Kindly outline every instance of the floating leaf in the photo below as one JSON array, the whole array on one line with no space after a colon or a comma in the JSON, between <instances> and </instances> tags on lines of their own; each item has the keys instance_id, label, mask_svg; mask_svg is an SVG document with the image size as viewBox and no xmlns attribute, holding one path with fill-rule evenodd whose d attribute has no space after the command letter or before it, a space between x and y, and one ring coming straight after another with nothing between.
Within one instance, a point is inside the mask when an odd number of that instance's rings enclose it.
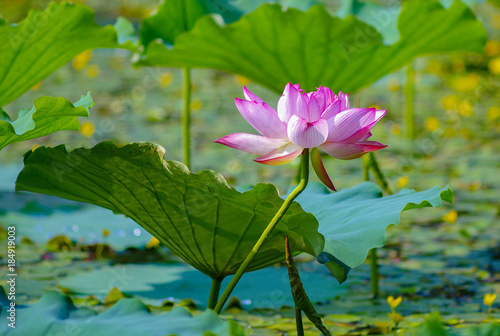
<instances>
[{"instance_id":1,"label":"floating leaf","mask_svg":"<svg viewBox=\"0 0 500 336\"><path fill-rule=\"evenodd\" d=\"M164 149L156 145L147 143L133 143L120 148L109 142L104 142L91 149L78 149L68 154L63 146L52 148L41 147L32 152L28 152L25 158L25 165L16 182L16 189L48 194L83 202L92 203L125 215L133 219L189 264L213 278L221 279L230 274L234 274L283 202L272 184L258 184L252 190L242 193L229 186L221 175L212 171L203 171L197 174L192 173L181 163L163 160ZM250 270L258 269L284 260L284 239L287 234L293 251L303 251L315 255L321 252L324 240L317 230L318 223L312 215L304 212L295 202L282 219L250 266Z\"/></svg>"},{"instance_id":2,"label":"floating leaf","mask_svg":"<svg viewBox=\"0 0 500 336\"><path fill-rule=\"evenodd\" d=\"M77 116L88 117L89 115L88 111L94 104L89 92L86 96L82 96L81 99L73 104L65 99L60 97L40 97L35 100L31 109L21 109L16 120L12 122L6 113L0 114L0 150L9 144L16 142L37 138L62 130L78 130L80 125Z\"/></svg>"},{"instance_id":3,"label":"floating leaf","mask_svg":"<svg viewBox=\"0 0 500 336\"><path fill-rule=\"evenodd\" d=\"M376 81L387 74L405 65L417 57L431 53L462 51L482 52L487 38L485 29L466 5L457 0L446 10L436 1L405 1L398 22L400 40L392 45L384 45L382 36L372 27L351 16L341 19L331 17L322 6L314 6L305 13L291 8L284 12L280 5L265 5L234 23L224 26L219 25L213 18L206 16L199 19L193 29L177 38L173 49L167 49L162 43L150 42L144 58L137 65L182 67L219 69L242 75L279 93L288 82L298 83L308 92L320 85L329 87L336 91L353 92Z\"/></svg>"},{"instance_id":4,"label":"floating leaf","mask_svg":"<svg viewBox=\"0 0 500 336\"><path fill-rule=\"evenodd\" d=\"M96 48L133 48L133 44L127 43L121 46L117 40L117 31L111 26L102 27L94 22L94 14L91 9L85 6L63 3L51 2L45 11L35 10L30 11L26 19L15 25L11 25L0 19L0 106L4 106L18 97L83 51Z\"/></svg>"},{"instance_id":5,"label":"floating leaf","mask_svg":"<svg viewBox=\"0 0 500 336\"><path fill-rule=\"evenodd\" d=\"M321 184L309 184L306 189L297 199L305 211L313 213L319 222L319 231L325 238L325 246L323 252L318 256L318 260L326 265L341 283L345 280L350 269L358 266L364 262L370 249L383 246L385 242L385 233L386 227L392 224L399 224L401 211L426 207L441 207L442 201L453 202L453 194L448 187L442 189L435 187L425 191L417 192L410 190L403 190L397 194L382 198L382 191L374 183L364 182L352 188L333 193L328 192Z\"/></svg>"},{"instance_id":6,"label":"floating leaf","mask_svg":"<svg viewBox=\"0 0 500 336\"><path fill-rule=\"evenodd\" d=\"M28 335L32 336L77 334L81 336L106 336L110 335L133 336L139 335L158 336L168 335L187 336L194 336L205 335L205 331L211 335L244 335L244 329L231 320L224 322L212 311L208 310L194 317L186 308L178 307L167 313L156 315L151 314L147 306L135 299L124 298L120 300L109 309L99 314L85 308L77 309L69 297L57 292L46 292L38 302L26 308L16 310L16 320L15 329L8 326L7 320L8 312L4 308L0 315L3 321L0 325L0 332L4 335Z\"/></svg>"}]
</instances>

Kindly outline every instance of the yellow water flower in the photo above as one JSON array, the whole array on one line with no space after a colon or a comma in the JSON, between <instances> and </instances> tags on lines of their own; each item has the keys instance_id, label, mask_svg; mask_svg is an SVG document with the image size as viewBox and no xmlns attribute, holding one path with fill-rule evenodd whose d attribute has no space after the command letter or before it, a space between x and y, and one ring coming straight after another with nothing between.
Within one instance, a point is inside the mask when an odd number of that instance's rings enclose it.
<instances>
[{"instance_id":1,"label":"yellow water flower","mask_svg":"<svg viewBox=\"0 0 500 336\"><path fill-rule=\"evenodd\" d=\"M91 78L95 78L99 75L100 71L99 65L93 64L89 66L88 66L86 71L85 73L87 77Z\"/></svg>"},{"instance_id":2,"label":"yellow water flower","mask_svg":"<svg viewBox=\"0 0 500 336\"><path fill-rule=\"evenodd\" d=\"M469 100L463 100L458 106L458 112L461 116L466 117L467 117L471 116L473 111L473 107Z\"/></svg>"},{"instance_id":3,"label":"yellow water flower","mask_svg":"<svg viewBox=\"0 0 500 336\"><path fill-rule=\"evenodd\" d=\"M79 130L82 135L88 138L89 138L94 134L95 130L95 128L92 122L86 122L82 123Z\"/></svg>"},{"instance_id":4,"label":"yellow water flower","mask_svg":"<svg viewBox=\"0 0 500 336\"><path fill-rule=\"evenodd\" d=\"M85 67L92 57L92 50L88 50L81 53L75 57L72 61L72 65L74 69L79 71L83 69Z\"/></svg>"},{"instance_id":5,"label":"yellow water flower","mask_svg":"<svg viewBox=\"0 0 500 336\"><path fill-rule=\"evenodd\" d=\"M35 91L39 90L41 86L41 82L38 82L38 83L34 85L31 89Z\"/></svg>"},{"instance_id":6,"label":"yellow water flower","mask_svg":"<svg viewBox=\"0 0 500 336\"><path fill-rule=\"evenodd\" d=\"M397 183L396 183L399 188L403 188L408 185L409 181L409 177L405 175L406 176L400 176L402 177L398 178Z\"/></svg>"},{"instance_id":7,"label":"yellow water flower","mask_svg":"<svg viewBox=\"0 0 500 336\"><path fill-rule=\"evenodd\" d=\"M374 325L379 328L381 333L384 335L388 334L390 329L390 323L387 321L382 321L380 322L376 321L375 320Z\"/></svg>"},{"instance_id":8,"label":"yellow water flower","mask_svg":"<svg viewBox=\"0 0 500 336\"><path fill-rule=\"evenodd\" d=\"M104 237L108 237L110 234L111 233L110 230L106 229L102 229L102 234Z\"/></svg>"},{"instance_id":9,"label":"yellow water flower","mask_svg":"<svg viewBox=\"0 0 500 336\"><path fill-rule=\"evenodd\" d=\"M458 96L452 94L444 97L441 102L442 106L445 110L450 110L454 109L458 106L459 100Z\"/></svg>"},{"instance_id":10,"label":"yellow water flower","mask_svg":"<svg viewBox=\"0 0 500 336\"><path fill-rule=\"evenodd\" d=\"M438 119L434 117L430 117L426 119L425 124L425 128L430 131L433 132L439 129L440 125L440 123Z\"/></svg>"},{"instance_id":11,"label":"yellow water flower","mask_svg":"<svg viewBox=\"0 0 500 336\"><path fill-rule=\"evenodd\" d=\"M394 323L396 325L400 322L405 320L405 319L401 314L394 312L390 312L392 313L388 313L389 318L391 318L391 319Z\"/></svg>"},{"instance_id":12,"label":"yellow water flower","mask_svg":"<svg viewBox=\"0 0 500 336\"><path fill-rule=\"evenodd\" d=\"M441 62L440 62L437 60L430 60L427 65L427 70L428 72L433 74L437 74L441 73L442 69L442 67Z\"/></svg>"},{"instance_id":13,"label":"yellow water flower","mask_svg":"<svg viewBox=\"0 0 500 336\"><path fill-rule=\"evenodd\" d=\"M401 125L396 123L395 123L391 125L390 130L392 134L397 135L401 134Z\"/></svg>"},{"instance_id":14,"label":"yellow water flower","mask_svg":"<svg viewBox=\"0 0 500 336\"><path fill-rule=\"evenodd\" d=\"M461 59L454 59L452 62L452 67L455 72L463 72L465 69L465 65L463 60Z\"/></svg>"},{"instance_id":15,"label":"yellow water flower","mask_svg":"<svg viewBox=\"0 0 500 336\"><path fill-rule=\"evenodd\" d=\"M499 75L500 73L500 57L497 57L489 61L488 66L490 72L496 75Z\"/></svg>"},{"instance_id":16,"label":"yellow water flower","mask_svg":"<svg viewBox=\"0 0 500 336\"><path fill-rule=\"evenodd\" d=\"M448 214L443 215L443 221L447 222L448 223L455 223L457 220L458 215L456 210L452 210L447 213Z\"/></svg>"},{"instance_id":17,"label":"yellow water flower","mask_svg":"<svg viewBox=\"0 0 500 336\"><path fill-rule=\"evenodd\" d=\"M498 55L500 52L500 44L498 41L490 40L489 40L486 45L484 51L486 56L491 57Z\"/></svg>"},{"instance_id":18,"label":"yellow water flower","mask_svg":"<svg viewBox=\"0 0 500 336\"><path fill-rule=\"evenodd\" d=\"M471 73L465 76L460 76L454 79L452 83L452 87L458 92L465 92L474 90L480 83L480 76L476 73Z\"/></svg>"},{"instance_id":19,"label":"yellow water flower","mask_svg":"<svg viewBox=\"0 0 500 336\"><path fill-rule=\"evenodd\" d=\"M160 87L168 87L172 82L174 77L172 73L168 71L166 71L161 74L159 78L158 83Z\"/></svg>"},{"instance_id":20,"label":"yellow water flower","mask_svg":"<svg viewBox=\"0 0 500 336\"><path fill-rule=\"evenodd\" d=\"M238 84L242 86L245 86L252 82L251 81L251 80L244 76L240 75L235 75L235 78Z\"/></svg>"},{"instance_id":21,"label":"yellow water flower","mask_svg":"<svg viewBox=\"0 0 500 336\"><path fill-rule=\"evenodd\" d=\"M500 116L500 107L499 107L495 105L489 108L487 114L487 118L491 120L495 120L499 118Z\"/></svg>"},{"instance_id":22,"label":"yellow water flower","mask_svg":"<svg viewBox=\"0 0 500 336\"><path fill-rule=\"evenodd\" d=\"M387 86L388 90L392 91L396 91L400 90L401 86L401 85L398 79L393 77L388 79Z\"/></svg>"},{"instance_id":23,"label":"yellow water flower","mask_svg":"<svg viewBox=\"0 0 500 336\"><path fill-rule=\"evenodd\" d=\"M488 293L486 294L485 295L483 301L485 305L489 306L491 308L496 298L497 297L495 293Z\"/></svg>"},{"instance_id":24,"label":"yellow water flower","mask_svg":"<svg viewBox=\"0 0 500 336\"><path fill-rule=\"evenodd\" d=\"M191 101L190 102L190 109L194 112L196 112L200 110L202 106L202 103L200 99L195 99Z\"/></svg>"},{"instance_id":25,"label":"yellow water flower","mask_svg":"<svg viewBox=\"0 0 500 336\"><path fill-rule=\"evenodd\" d=\"M146 248L148 248L149 249L158 247L160 245L160 241L155 237L152 237L150 241L147 243L146 244Z\"/></svg>"},{"instance_id":26,"label":"yellow water flower","mask_svg":"<svg viewBox=\"0 0 500 336\"><path fill-rule=\"evenodd\" d=\"M387 299L387 301L393 311L401 302L402 300L402 298L401 296L395 299L393 296L389 296Z\"/></svg>"}]
</instances>

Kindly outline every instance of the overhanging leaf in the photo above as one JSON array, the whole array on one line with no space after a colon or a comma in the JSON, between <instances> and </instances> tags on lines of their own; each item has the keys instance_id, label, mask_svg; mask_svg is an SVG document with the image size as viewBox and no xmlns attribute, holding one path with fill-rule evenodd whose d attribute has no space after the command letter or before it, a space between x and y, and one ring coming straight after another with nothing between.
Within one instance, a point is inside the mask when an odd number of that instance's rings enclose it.
<instances>
[{"instance_id":1,"label":"overhanging leaf","mask_svg":"<svg viewBox=\"0 0 500 336\"><path fill-rule=\"evenodd\" d=\"M41 147L25 156L25 165L16 182L16 189L42 193L94 204L124 214L133 219L189 264L213 278L221 279L230 274L234 274L283 202L272 184L258 184L252 190L242 193L229 186L220 174L212 171L203 171L197 174L190 173L182 163L163 160L164 149L156 145L147 143L135 143L119 148L107 141L89 149L78 149L68 154L63 146L52 148ZM298 204L293 203L250 266L251 271L284 260L284 239L287 234L293 251L303 251L315 255L321 252L324 240L317 230L318 223L312 215L304 212Z\"/></svg>"},{"instance_id":2,"label":"overhanging leaf","mask_svg":"<svg viewBox=\"0 0 500 336\"><path fill-rule=\"evenodd\" d=\"M382 36L372 27L351 16L341 19L331 17L322 6L314 6L305 13L294 9L283 11L280 5L265 5L230 25L221 26L211 17L202 17L189 32L179 35L173 48L169 50L161 43L152 42L146 50L145 58L139 61L137 65L182 67L219 69L242 75L279 93L288 82L299 83L307 92L321 85L329 87L336 91L353 92L376 81L385 75L405 65L416 57L432 53L462 51L481 52L487 39L486 31L467 6L457 0L446 10L436 1L406 1L397 22L401 40L391 45L384 45Z\"/></svg>"},{"instance_id":3,"label":"overhanging leaf","mask_svg":"<svg viewBox=\"0 0 500 336\"><path fill-rule=\"evenodd\" d=\"M79 5L51 2L45 11L31 10L26 19L15 25L11 25L0 19L0 107L4 106L15 99L80 53L88 49L101 48L133 48L132 44L128 43L120 45L117 40L117 33L114 27L110 26L102 27L94 22L94 14L90 8Z\"/></svg>"},{"instance_id":4,"label":"overhanging leaf","mask_svg":"<svg viewBox=\"0 0 500 336\"><path fill-rule=\"evenodd\" d=\"M175 335L180 336L195 336L204 335L206 331L212 335L232 335L237 336L245 334L243 328L233 321L223 322L213 311L208 310L194 317L185 307L176 307L170 312L154 316L145 305L138 300L125 298L120 300L109 309L98 314L88 309L77 309L69 297L57 292L46 292L38 302L29 307L16 310L16 320L15 329L8 326L9 322L7 308L3 309L0 315L3 321L0 325L0 332L4 335L28 335L33 336L77 334L81 336L107 336L111 335L134 336L138 335L151 336Z\"/></svg>"},{"instance_id":5,"label":"overhanging leaf","mask_svg":"<svg viewBox=\"0 0 500 336\"><path fill-rule=\"evenodd\" d=\"M321 184L311 184L297 199L304 210L313 213L319 222L319 231L325 238L325 246L323 252L318 256L318 260L326 265L341 283L345 280L350 269L359 266L365 260L370 249L383 246L385 242L385 233L386 227L392 224L399 225L401 212L408 210L429 207L441 207L442 201L453 202L453 194L448 187L442 189L436 187L423 191L404 190L397 194L382 198L382 191L374 183L364 182L352 188L333 193L329 193Z\"/></svg>"},{"instance_id":6,"label":"overhanging leaf","mask_svg":"<svg viewBox=\"0 0 500 336\"><path fill-rule=\"evenodd\" d=\"M88 117L90 108L95 105L89 92L86 96L82 96L80 100L74 103L74 104L63 98L59 97L40 97L35 100L31 109L21 109L18 114L18 118L12 122L6 113L0 115L0 150L9 144L16 142L32 139L43 136L62 130L78 130L80 125L77 117Z\"/></svg>"},{"instance_id":7,"label":"overhanging leaf","mask_svg":"<svg viewBox=\"0 0 500 336\"><path fill-rule=\"evenodd\" d=\"M197 20L201 17L207 14L214 13L220 14L226 23L234 22L241 17L242 12L235 7L227 0L166 0L158 6L156 14L147 18L142 21L140 33L141 43L146 46L153 40L158 38L163 40L163 42L172 45L179 34L191 30Z\"/></svg>"}]
</instances>

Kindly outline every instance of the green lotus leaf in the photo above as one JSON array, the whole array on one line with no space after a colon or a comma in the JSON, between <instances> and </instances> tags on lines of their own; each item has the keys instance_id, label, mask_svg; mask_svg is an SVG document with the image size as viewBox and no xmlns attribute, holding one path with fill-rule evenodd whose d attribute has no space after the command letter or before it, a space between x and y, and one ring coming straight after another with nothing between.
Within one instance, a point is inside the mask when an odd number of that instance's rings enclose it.
<instances>
[{"instance_id":1,"label":"green lotus leaf","mask_svg":"<svg viewBox=\"0 0 500 336\"><path fill-rule=\"evenodd\" d=\"M116 29L112 26L102 27L94 22L94 14L90 8L84 6L67 3L51 2L46 10L42 11L34 9L29 12L27 18L15 25L11 25L4 21L0 21L0 107L4 106L18 97L83 51L96 48L133 48L132 43L119 44Z\"/></svg>"},{"instance_id":2,"label":"green lotus leaf","mask_svg":"<svg viewBox=\"0 0 500 336\"><path fill-rule=\"evenodd\" d=\"M460 51L481 52L487 39L486 31L467 6L457 0L447 10L437 1L405 1L398 20L400 40L390 45L384 44L382 35L375 29L352 16L341 19L330 16L323 6L313 6L306 12L291 8L283 12L281 5L264 5L234 23L222 26L210 16L199 18L192 30L178 36L172 49L159 42L150 42L142 60L137 61L137 65L220 69L242 75L279 93L288 82L298 83L308 92L321 85L329 87L336 91L352 92L373 83L387 74L407 64L417 57L428 54Z\"/></svg>"},{"instance_id":3,"label":"green lotus leaf","mask_svg":"<svg viewBox=\"0 0 500 336\"><path fill-rule=\"evenodd\" d=\"M325 238L325 246L323 252L317 256L319 261L327 266L337 278L341 282L345 281L348 271L364 262L370 249L385 245L385 229L392 224L397 225L400 221L400 216L403 211L427 207L441 207L442 201L453 202L453 194L448 187L442 188L436 187L423 191L403 190L397 194L384 197L379 187L369 182L364 182L352 188L333 193L329 192L323 185L314 183L308 185L306 189L297 199L303 209L315 215L319 222L319 231Z\"/></svg>"},{"instance_id":4,"label":"green lotus leaf","mask_svg":"<svg viewBox=\"0 0 500 336\"><path fill-rule=\"evenodd\" d=\"M135 299L123 298L106 311L97 314L91 310L83 308L77 310L70 298L58 292L49 291L45 293L37 303L21 309L17 307L15 329L8 326L10 322L7 318L9 313L5 306L0 315L3 321L0 325L0 332L4 335L27 335L34 336L57 335L102 336L116 335L129 336L143 335L152 336L175 335L179 336L224 335L236 336L245 335L244 329L231 320L224 322L210 309L194 317L185 307L176 307L169 312L157 315L153 315L147 306Z\"/></svg>"},{"instance_id":5,"label":"green lotus leaf","mask_svg":"<svg viewBox=\"0 0 500 336\"><path fill-rule=\"evenodd\" d=\"M178 35L184 32L191 30L197 20L201 17L207 14L214 13L220 14L226 23L234 22L240 18L243 13L226 0L167 0L161 3L154 15L144 19L141 26L140 33L141 43L146 46L153 40L158 39L162 39L164 43L173 44Z\"/></svg>"},{"instance_id":6,"label":"green lotus leaf","mask_svg":"<svg viewBox=\"0 0 500 336\"><path fill-rule=\"evenodd\" d=\"M52 148L41 147L25 155L25 165L16 182L16 189L42 193L94 204L125 215L133 219L189 264L212 278L221 279L230 274L234 274L283 202L272 184L258 184L251 190L241 193L230 187L220 174L206 170L196 174L192 173L180 162L164 161L164 149L157 145L146 143L133 143L120 148L109 142L103 142L90 149L77 149L68 154L63 146ZM298 203L293 203L250 266L251 271L285 260L284 241L287 234L292 250L317 255L322 251L324 240L317 230L318 223L314 216L303 211Z\"/></svg>"},{"instance_id":7,"label":"green lotus leaf","mask_svg":"<svg viewBox=\"0 0 500 336\"><path fill-rule=\"evenodd\" d=\"M74 104L63 98L59 97L41 97L34 100L32 109L21 109L18 114L18 118L14 121L0 108L0 150L9 144L40 137L62 130L78 130L80 125L77 117L88 117L90 108L95 105L89 92L86 96L82 96L80 100L74 103Z\"/></svg>"}]
</instances>

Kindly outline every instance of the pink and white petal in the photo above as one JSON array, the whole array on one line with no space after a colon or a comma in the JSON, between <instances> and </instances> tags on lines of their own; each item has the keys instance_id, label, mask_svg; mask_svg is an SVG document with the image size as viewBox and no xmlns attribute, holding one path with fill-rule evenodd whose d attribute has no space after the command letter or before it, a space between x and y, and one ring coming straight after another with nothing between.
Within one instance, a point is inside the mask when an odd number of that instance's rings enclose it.
<instances>
[{"instance_id":1,"label":"pink and white petal","mask_svg":"<svg viewBox=\"0 0 500 336\"><path fill-rule=\"evenodd\" d=\"M342 110L342 111L350 109L349 98L349 94L347 93L345 94L341 92L339 92L338 99L341 100L342 104L341 108Z\"/></svg>"},{"instance_id":2,"label":"pink and white petal","mask_svg":"<svg viewBox=\"0 0 500 336\"><path fill-rule=\"evenodd\" d=\"M324 166L321 158L321 154L319 152L317 148L313 148L310 152L310 154L311 162L315 172L318 177L322 182L324 184L330 189L334 191L336 191L336 190Z\"/></svg>"},{"instance_id":3,"label":"pink and white petal","mask_svg":"<svg viewBox=\"0 0 500 336\"><path fill-rule=\"evenodd\" d=\"M308 118L305 120L309 122L314 122L321 118L322 111L315 97L311 96L309 99L308 104Z\"/></svg>"},{"instance_id":4,"label":"pink and white petal","mask_svg":"<svg viewBox=\"0 0 500 336\"><path fill-rule=\"evenodd\" d=\"M259 103L263 103L264 101L259 97L251 92L244 86L243 91L244 95L246 100L251 101L255 101Z\"/></svg>"},{"instance_id":5,"label":"pink and white petal","mask_svg":"<svg viewBox=\"0 0 500 336\"><path fill-rule=\"evenodd\" d=\"M310 123L303 119L295 115L291 117L291 118L288 124L287 131L290 141L299 146L303 148L313 148L318 146L322 144L326 141L328 134L328 123L326 120L322 119L317 120L316 122Z\"/></svg>"},{"instance_id":6,"label":"pink and white petal","mask_svg":"<svg viewBox=\"0 0 500 336\"><path fill-rule=\"evenodd\" d=\"M368 152L373 152L385 148L387 146L374 141L361 141L356 143L350 143L328 142L320 146L319 148L331 156L338 159L344 160L348 160L357 158Z\"/></svg>"},{"instance_id":7,"label":"pink and white petal","mask_svg":"<svg viewBox=\"0 0 500 336\"><path fill-rule=\"evenodd\" d=\"M291 161L301 155L304 149L292 143L288 143L287 145L283 146L272 151L258 158L254 159L256 162L269 165L279 165L287 163Z\"/></svg>"},{"instance_id":8,"label":"pink and white petal","mask_svg":"<svg viewBox=\"0 0 500 336\"><path fill-rule=\"evenodd\" d=\"M376 113L375 119L373 122L366 126L362 128L354 134L348 138L343 140L342 142L353 143L360 141L363 141L371 137L372 133L370 132L374 125L386 114L386 110L377 110Z\"/></svg>"},{"instance_id":9,"label":"pink and white petal","mask_svg":"<svg viewBox=\"0 0 500 336\"><path fill-rule=\"evenodd\" d=\"M327 120L333 117L337 114L341 112L341 102L342 101L338 100L330 104L324 111L321 116L322 119L326 119Z\"/></svg>"},{"instance_id":10,"label":"pink and white petal","mask_svg":"<svg viewBox=\"0 0 500 336\"><path fill-rule=\"evenodd\" d=\"M284 122L287 123L293 115L307 116L307 105L306 96L301 93L299 89L295 86L290 83L288 83L285 87L283 94L280 98L277 105L278 115L279 119Z\"/></svg>"},{"instance_id":11,"label":"pink and white petal","mask_svg":"<svg viewBox=\"0 0 500 336\"><path fill-rule=\"evenodd\" d=\"M377 111L373 108L354 108L338 113L332 118L328 119L329 132L327 142L340 142L351 137L361 129L370 125L374 120Z\"/></svg>"},{"instance_id":12,"label":"pink and white petal","mask_svg":"<svg viewBox=\"0 0 500 336\"><path fill-rule=\"evenodd\" d=\"M280 140L272 139L257 135L244 133L233 133L213 141L227 146L233 148L253 154L258 155L263 155L273 150L286 144L287 142Z\"/></svg>"},{"instance_id":13,"label":"pink and white petal","mask_svg":"<svg viewBox=\"0 0 500 336\"><path fill-rule=\"evenodd\" d=\"M277 139L287 139L286 124L279 119L275 110L265 103L261 103L235 98L235 104L241 114L259 133L268 138Z\"/></svg>"}]
</instances>

